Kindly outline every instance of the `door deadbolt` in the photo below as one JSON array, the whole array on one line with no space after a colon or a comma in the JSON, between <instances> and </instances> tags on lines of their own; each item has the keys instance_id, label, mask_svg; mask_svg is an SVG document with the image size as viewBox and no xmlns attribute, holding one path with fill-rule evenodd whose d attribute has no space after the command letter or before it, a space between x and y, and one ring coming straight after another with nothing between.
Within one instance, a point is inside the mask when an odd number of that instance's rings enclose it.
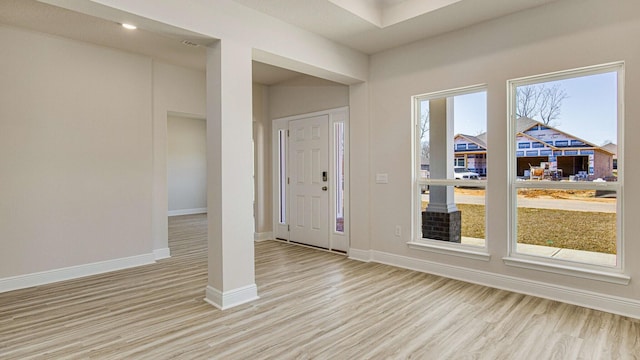
<instances>
[{"instance_id":1,"label":"door deadbolt","mask_svg":"<svg viewBox=\"0 0 640 360\"><path fill-rule=\"evenodd\" d=\"M322 174L322 179L324 182L328 181L327 175L327 171L323 171Z\"/></svg>"}]
</instances>

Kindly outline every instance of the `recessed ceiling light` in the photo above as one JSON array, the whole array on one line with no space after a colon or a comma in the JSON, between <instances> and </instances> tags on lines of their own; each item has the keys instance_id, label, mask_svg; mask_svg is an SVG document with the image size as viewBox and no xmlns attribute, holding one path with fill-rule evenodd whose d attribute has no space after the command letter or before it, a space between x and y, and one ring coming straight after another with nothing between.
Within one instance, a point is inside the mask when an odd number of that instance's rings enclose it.
<instances>
[{"instance_id":1,"label":"recessed ceiling light","mask_svg":"<svg viewBox=\"0 0 640 360\"><path fill-rule=\"evenodd\" d=\"M133 30L134 30L138 28L134 25L125 23L120 24L126 29Z\"/></svg>"}]
</instances>

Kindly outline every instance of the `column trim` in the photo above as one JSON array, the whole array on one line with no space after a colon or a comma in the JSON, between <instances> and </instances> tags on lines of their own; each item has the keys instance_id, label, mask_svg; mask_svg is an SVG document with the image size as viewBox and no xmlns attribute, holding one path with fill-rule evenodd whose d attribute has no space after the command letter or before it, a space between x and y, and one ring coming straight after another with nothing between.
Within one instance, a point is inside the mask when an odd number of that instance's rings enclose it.
<instances>
[{"instance_id":1,"label":"column trim","mask_svg":"<svg viewBox=\"0 0 640 360\"><path fill-rule=\"evenodd\" d=\"M257 293L257 287L255 283L250 285L223 292L209 285L206 288L204 301L221 310L225 310L237 306L260 299Z\"/></svg>"}]
</instances>

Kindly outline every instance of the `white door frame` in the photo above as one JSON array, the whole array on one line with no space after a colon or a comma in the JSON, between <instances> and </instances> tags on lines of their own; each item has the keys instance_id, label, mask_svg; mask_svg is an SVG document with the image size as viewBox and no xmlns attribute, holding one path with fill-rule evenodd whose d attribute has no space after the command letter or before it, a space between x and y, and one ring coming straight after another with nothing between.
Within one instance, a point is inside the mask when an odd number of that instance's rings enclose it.
<instances>
[{"instance_id":1,"label":"white door frame","mask_svg":"<svg viewBox=\"0 0 640 360\"><path fill-rule=\"evenodd\" d=\"M286 212L288 205L285 200L285 217L281 222L280 209L281 198L280 181L280 139L281 135L286 136L290 121L325 115L329 117L329 229L329 250L347 253L350 245L349 230L349 146L349 107L343 107L276 119L272 122L272 143L273 205L273 233L275 238L289 241L289 218ZM344 174L345 178L344 185L344 232L336 232L336 181L337 175L335 129L338 123L344 123ZM289 199L289 187L285 185L284 199ZM289 149L285 149L283 161L288 162L287 153Z\"/></svg>"}]
</instances>

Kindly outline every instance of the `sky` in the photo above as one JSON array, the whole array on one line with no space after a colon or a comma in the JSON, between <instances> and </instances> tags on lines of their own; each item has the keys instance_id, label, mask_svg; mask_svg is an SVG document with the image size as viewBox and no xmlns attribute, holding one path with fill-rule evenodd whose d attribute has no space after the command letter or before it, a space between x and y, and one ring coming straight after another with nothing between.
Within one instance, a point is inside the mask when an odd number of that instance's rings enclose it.
<instances>
[{"instance_id":1,"label":"sky","mask_svg":"<svg viewBox=\"0 0 640 360\"><path fill-rule=\"evenodd\" d=\"M548 88L558 83L568 96L563 100L559 118L550 124L560 130L597 145L603 145L607 142L617 142L617 73L611 72L602 74L592 75L545 83ZM486 92L479 92L470 94L455 96L454 105L454 133L459 133L475 135L486 131Z\"/></svg>"}]
</instances>

